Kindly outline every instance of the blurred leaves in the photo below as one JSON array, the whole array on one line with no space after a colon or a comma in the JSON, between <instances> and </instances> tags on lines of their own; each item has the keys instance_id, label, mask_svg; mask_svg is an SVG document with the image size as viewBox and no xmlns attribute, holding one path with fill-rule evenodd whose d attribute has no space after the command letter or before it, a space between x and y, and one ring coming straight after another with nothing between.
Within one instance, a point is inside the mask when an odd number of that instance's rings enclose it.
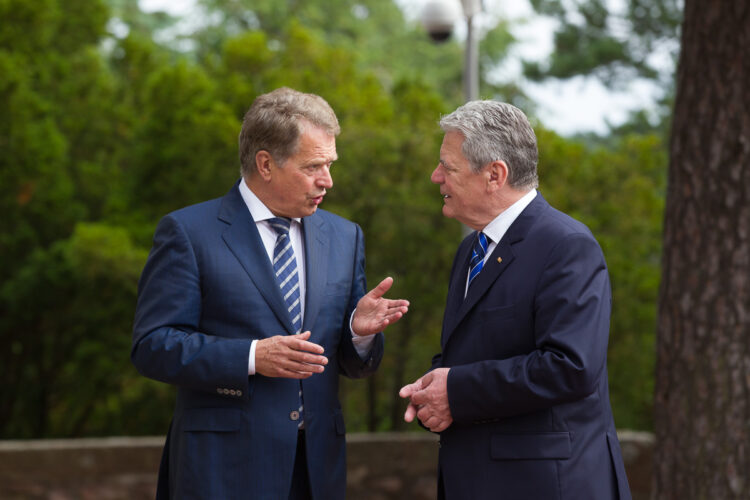
<instances>
[{"instance_id":1,"label":"blurred leaves","mask_svg":"<svg viewBox=\"0 0 750 500\"><path fill-rule=\"evenodd\" d=\"M143 13L135 0L42 0L35 2L0 0L0 242L0 363L0 438L18 438L121 434L162 434L168 428L174 389L139 376L129 362L130 336L138 280L158 218L176 208L225 194L239 175L237 139L243 114L257 95L283 85L323 95L336 111L342 126L332 189L323 207L361 224L366 236L368 281L371 287L387 275L396 278L390 295L411 300L410 314L387 331L386 354L380 372L366 381L342 381L342 397L349 430L388 430L405 428L398 388L421 375L438 349L448 275L461 232L458 222L442 217L440 192L428 179L437 161L442 135L436 122L461 102L461 46L455 42L433 47L420 27L410 26L392 1L373 0L350 1L202 0L202 20L190 34L163 35L181 22L164 13ZM619 426L649 428L653 356L653 336L666 160L664 144L636 122L609 138L564 139L539 126L541 191L553 204L586 222L601 242L610 266L615 298L610 354L612 399ZM502 22L484 34L481 62L484 73L504 57L514 40ZM519 96L518 89L484 84L483 95ZM593 28L600 29L605 13L595 9L588 14ZM553 10L556 2L536 2Z\"/></svg>"}]
</instances>

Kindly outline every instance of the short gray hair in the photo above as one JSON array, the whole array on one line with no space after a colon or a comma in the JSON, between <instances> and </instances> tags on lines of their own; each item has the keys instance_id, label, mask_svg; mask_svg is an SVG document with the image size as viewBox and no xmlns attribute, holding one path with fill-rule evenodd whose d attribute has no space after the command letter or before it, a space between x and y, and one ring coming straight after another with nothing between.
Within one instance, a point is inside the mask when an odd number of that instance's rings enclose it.
<instances>
[{"instance_id":1,"label":"short gray hair","mask_svg":"<svg viewBox=\"0 0 750 500\"><path fill-rule=\"evenodd\" d=\"M538 154L536 136L525 114L519 109L509 104L490 100L468 102L440 120L440 126L444 132L456 131L462 134L465 139L462 146L462 153L469 161L472 171L478 173L486 165L494 161L504 161L509 168L508 182L509 186L518 189L532 189L538 187L538 179L537 170Z\"/></svg>"},{"instance_id":2,"label":"short gray hair","mask_svg":"<svg viewBox=\"0 0 750 500\"><path fill-rule=\"evenodd\" d=\"M239 137L239 156L242 176L254 173L255 155L262 150L268 151L277 163L282 164L296 152L305 121L324 130L334 137L340 133L340 127L336 116L330 105L319 95L304 93L285 87L281 87L271 92L258 96L244 116L242 128Z\"/></svg>"}]
</instances>

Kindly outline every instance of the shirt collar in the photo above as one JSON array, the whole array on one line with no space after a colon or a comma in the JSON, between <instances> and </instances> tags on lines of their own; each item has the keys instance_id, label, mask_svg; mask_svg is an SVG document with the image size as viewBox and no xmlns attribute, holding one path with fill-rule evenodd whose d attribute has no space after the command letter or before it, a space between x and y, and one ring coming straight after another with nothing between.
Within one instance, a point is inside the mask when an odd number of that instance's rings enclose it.
<instances>
[{"instance_id":1,"label":"shirt collar","mask_svg":"<svg viewBox=\"0 0 750 500\"><path fill-rule=\"evenodd\" d=\"M482 231L485 235L495 243L499 242L512 224L537 195L537 189L532 189L500 214L487 225Z\"/></svg>"},{"instance_id":2,"label":"shirt collar","mask_svg":"<svg viewBox=\"0 0 750 500\"><path fill-rule=\"evenodd\" d=\"M265 221L276 217L248 186L243 178L240 180L239 189L241 196L252 216L255 223L256 222ZM292 221L301 222L301 218L292 218Z\"/></svg>"}]
</instances>

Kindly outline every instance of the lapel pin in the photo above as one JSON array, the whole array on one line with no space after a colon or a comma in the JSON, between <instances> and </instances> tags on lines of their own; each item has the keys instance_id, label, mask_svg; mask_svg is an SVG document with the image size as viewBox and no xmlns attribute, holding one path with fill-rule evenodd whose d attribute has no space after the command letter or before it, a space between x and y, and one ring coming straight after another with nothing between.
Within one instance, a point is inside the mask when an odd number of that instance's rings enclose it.
<instances>
[{"instance_id":1,"label":"lapel pin","mask_svg":"<svg viewBox=\"0 0 750 500\"><path fill-rule=\"evenodd\" d=\"M498 257L497 260L498 263L502 263L502 257Z\"/></svg>"}]
</instances>

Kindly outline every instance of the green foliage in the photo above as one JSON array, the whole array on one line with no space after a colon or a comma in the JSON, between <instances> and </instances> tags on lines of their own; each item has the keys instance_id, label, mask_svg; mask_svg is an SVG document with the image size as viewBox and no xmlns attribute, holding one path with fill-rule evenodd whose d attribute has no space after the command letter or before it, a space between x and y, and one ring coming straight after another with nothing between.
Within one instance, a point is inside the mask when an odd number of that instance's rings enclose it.
<instances>
[{"instance_id":1,"label":"green foliage","mask_svg":"<svg viewBox=\"0 0 750 500\"><path fill-rule=\"evenodd\" d=\"M529 0L536 12L556 20L559 24L554 36L554 50L544 62L528 61L523 62L524 74L530 79L539 81L551 78L565 79L577 76L594 77L611 88L621 88L637 78L652 80L665 92L655 105L633 112L625 124L619 127L611 127L611 135L620 136L634 130L646 133L660 133L666 139L669 130L674 91L674 74L679 46L679 31L682 20L683 0L629 0L619 3L617 10L611 6L615 3L604 0L589 0L573 2L562 0Z\"/></svg>"},{"instance_id":2,"label":"green foliage","mask_svg":"<svg viewBox=\"0 0 750 500\"><path fill-rule=\"evenodd\" d=\"M566 78L576 75L592 75L613 86L637 76L652 78L664 78L664 83L672 83L671 72L666 72L655 63L648 58L658 48L666 47L676 59L678 32L682 17L682 0L628 0L622 13L613 11L606 0L589 0L571 3L563 0L531 0L532 6L538 13L549 16L560 22L554 38L554 50L546 64L526 63L525 68L526 75L534 79L541 79L549 77Z\"/></svg>"},{"instance_id":3,"label":"green foliage","mask_svg":"<svg viewBox=\"0 0 750 500\"><path fill-rule=\"evenodd\" d=\"M193 50L184 52L181 38L165 44L159 34L177 21L162 13L144 14L135 0L42 0L35 2L0 0L0 210L0 343L0 375L6 389L0 393L0 437L20 438L114 434L162 434L168 428L174 389L139 376L129 363L130 333L138 280L158 217L181 206L223 195L238 177L237 138L243 114L257 95L283 85L322 95L332 104L342 125L332 189L323 207L361 224L367 241L367 270L370 287L389 275L396 279L391 295L411 300L411 312L388 331L383 369L367 381L343 381L342 396L349 430L388 430L405 428L398 388L422 374L437 351L449 270L460 236L459 223L442 217L439 190L428 181L437 160L442 135L436 121L460 101L461 47L456 43L432 47L421 30L407 25L394 3L382 0L321 2L204 0L208 23L191 37ZM649 428L653 332L665 166L664 145L653 136L625 134L586 142L562 138L540 129L542 193L556 206L587 222L602 243L611 271L615 300L610 355L612 399L619 426ZM503 24L484 35L482 65L487 69L503 57L513 40ZM482 95L519 96L514 88L500 89L484 84ZM130 30L107 35L108 20L115 17Z\"/></svg>"}]
</instances>

